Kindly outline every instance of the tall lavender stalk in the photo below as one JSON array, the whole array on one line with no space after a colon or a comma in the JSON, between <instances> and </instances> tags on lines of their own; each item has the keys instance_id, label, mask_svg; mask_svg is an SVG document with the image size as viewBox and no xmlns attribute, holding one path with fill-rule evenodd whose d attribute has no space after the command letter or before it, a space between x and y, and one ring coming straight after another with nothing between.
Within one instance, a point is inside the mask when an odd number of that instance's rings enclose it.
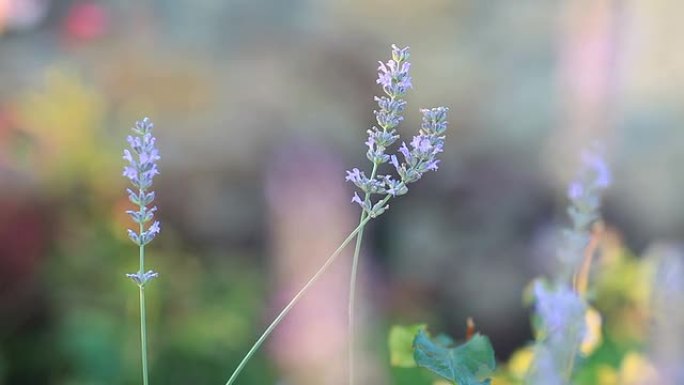
<instances>
[{"instance_id":1,"label":"tall lavender stalk","mask_svg":"<svg viewBox=\"0 0 684 385\"><path fill-rule=\"evenodd\" d=\"M567 194L571 203L568 212L573 226L564 230L562 242L557 254L561 266L559 271L550 284L545 284L539 281L535 282L534 291L536 300L535 311L540 321L541 326L535 347L535 360L527 378L530 385L566 385L570 383L578 350L586 334L585 316L588 305L584 297L589 266L594 251L591 247L591 228L600 218L601 192L611 183L611 175L599 149L595 146L582 152L582 166L576 179L570 183Z\"/></svg>"},{"instance_id":2,"label":"tall lavender stalk","mask_svg":"<svg viewBox=\"0 0 684 385\"><path fill-rule=\"evenodd\" d=\"M373 203L373 195L384 195L394 197L406 194L408 190L407 185L420 179L423 174L431 170L437 170L439 161L435 157L443 151L444 136L447 126L447 108L443 107L421 110L423 115L421 128L410 144L410 149L403 142L399 149L404 161L400 161L396 155L387 155L386 150L399 139L396 128L403 119L402 114L407 103L402 98L412 86L409 70L410 68L408 47L402 49L392 45L392 59L385 63L379 62L377 83L381 85L385 95L375 98L379 109L374 111L378 126L373 126L368 132L368 140L364 143L368 146L367 157L372 163L370 178L356 168L347 172L346 180L355 184L364 194L363 200L355 193L352 201L360 205L362 209L359 224L360 229L356 241L350 278L348 310L349 340L349 385L353 384L355 377L355 361L354 357L355 345L355 302L357 281L358 263L366 220L380 215L388 209L387 199L379 199ZM396 179L390 175L379 175L378 170L381 165L389 162L393 165L400 179Z\"/></svg>"},{"instance_id":3,"label":"tall lavender stalk","mask_svg":"<svg viewBox=\"0 0 684 385\"><path fill-rule=\"evenodd\" d=\"M145 287L148 282L159 275L151 270L145 272L145 246L153 240L160 231L159 222L155 220L151 225L147 225L153 219L156 206L148 207L155 199L155 192L150 190L154 176L159 174L156 163L160 158L158 150L155 146L156 139L152 134L153 124L147 117L136 123L132 129L135 135L126 137L131 149L125 149L123 157L128 163L123 170L123 176L127 177L135 189L127 189L130 201L137 206L137 210L130 210L126 211L138 226L137 231L128 229L129 238L139 246L139 270L135 273L125 274L139 286L140 312L141 360L143 385L148 385L149 381L147 357L147 339L146 326Z\"/></svg>"},{"instance_id":4,"label":"tall lavender stalk","mask_svg":"<svg viewBox=\"0 0 684 385\"><path fill-rule=\"evenodd\" d=\"M443 149L445 136L447 108L443 107L421 110L423 116L421 128L410 144L410 148L404 144L399 148L403 161L395 155L386 154L386 149L399 139L395 128L402 119L401 115L406 104L401 98L411 86L411 79L408 73L410 65L407 61L409 56L408 48L401 49L393 45L392 59L386 63L380 63L377 83L382 86L386 96L376 98L379 108L375 113L379 127L373 127L368 131L369 137L366 143L368 148L367 156L373 165L371 177L367 177L364 172L356 169L347 172L346 180L352 182L365 193L363 200L355 193L352 201L363 207L359 224L345 239L342 243L328 258L314 275L304 285L276 317L251 347L231 375L226 385L233 384L250 359L278 325L309 289L331 265L352 240L357 239L351 276L349 312L350 326L350 383L353 382L353 337L354 301L358 263L362 234L366 224L372 219L380 215L388 209L388 202L391 198L405 194L408 190L407 185L420 179L425 172L436 169L439 161L435 158ZM399 175L399 180L390 175L377 175L379 166L390 161ZM381 196L373 200L374 195Z\"/></svg>"}]
</instances>

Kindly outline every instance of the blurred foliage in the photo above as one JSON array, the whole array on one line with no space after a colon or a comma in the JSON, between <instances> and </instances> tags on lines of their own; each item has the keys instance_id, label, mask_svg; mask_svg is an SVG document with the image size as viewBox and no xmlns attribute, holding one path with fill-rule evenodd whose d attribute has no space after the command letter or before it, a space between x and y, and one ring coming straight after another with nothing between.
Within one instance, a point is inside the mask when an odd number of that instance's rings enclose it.
<instances>
[{"instance_id":1,"label":"blurred foliage","mask_svg":"<svg viewBox=\"0 0 684 385\"><path fill-rule=\"evenodd\" d=\"M578 364L578 370L575 375L576 383L582 385L604 385L658 383L657 371L654 364L649 362L648 355L649 329L651 322L653 310L650 300L653 287L659 283L653 280L655 261L651 258L638 258L627 250L615 233L609 233L603 242L601 257L595 264L591 284L590 301L595 304L588 309L586 314L587 334L581 348L582 359ZM524 384L527 371L532 363L534 353L531 347L525 346L516 351L508 361L506 365L502 365L494 379L493 385Z\"/></svg>"},{"instance_id":2,"label":"blurred foliage","mask_svg":"<svg viewBox=\"0 0 684 385\"><path fill-rule=\"evenodd\" d=\"M425 368L454 383L461 385L487 385L491 382L488 378L495 368L496 364L493 349L487 337L476 334L462 344L457 345L448 337L441 335L432 340L424 330L419 330L414 341L414 357L417 365Z\"/></svg>"},{"instance_id":3,"label":"blurred foliage","mask_svg":"<svg viewBox=\"0 0 684 385\"><path fill-rule=\"evenodd\" d=\"M417 366L427 369L443 379L433 379L435 385L444 382L462 385L486 385L490 383L489 377L494 370L496 364L493 349L488 338L478 333L468 337L467 341L457 345L452 338L442 333L431 339L425 329L425 325L398 326L394 325L390 330L388 342L392 366L399 368L413 368ZM425 380L411 380L415 383L426 383Z\"/></svg>"},{"instance_id":4,"label":"blurred foliage","mask_svg":"<svg viewBox=\"0 0 684 385\"><path fill-rule=\"evenodd\" d=\"M37 173L38 180L47 182L49 187L62 187L85 183L95 186L101 185L105 181L111 181L111 175L117 168L117 157L111 146L105 145L109 140L103 129L106 107L102 94L88 85L67 67L56 66L46 71L42 89L21 95L16 102L16 113L17 125L29 142L25 166L26 172Z\"/></svg>"},{"instance_id":5,"label":"blurred foliage","mask_svg":"<svg viewBox=\"0 0 684 385\"><path fill-rule=\"evenodd\" d=\"M390 329L388 341L390 357L390 364L395 367L407 368L416 367L416 363L413 356L413 343L416 336L420 330L424 330L427 326L424 324L416 324L418 325L404 326L395 325Z\"/></svg>"}]
</instances>

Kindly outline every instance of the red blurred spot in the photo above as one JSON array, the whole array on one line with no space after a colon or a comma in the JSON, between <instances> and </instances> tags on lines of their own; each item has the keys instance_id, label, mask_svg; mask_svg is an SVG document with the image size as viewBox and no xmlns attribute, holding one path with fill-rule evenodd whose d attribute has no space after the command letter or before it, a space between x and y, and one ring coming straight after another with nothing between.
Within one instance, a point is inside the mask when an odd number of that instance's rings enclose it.
<instances>
[{"instance_id":1,"label":"red blurred spot","mask_svg":"<svg viewBox=\"0 0 684 385\"><path fill-rule=\"evenodd\" d=\"M31 279L36 270L41 259L45 258L45 253L49 239L49 215L50 210L35 201L18 199L11 197L0 197L0 248L0 300L6 291L23 282Z\"/></svg>"},{"instance_id":2,"label":"red blurred spot","mask_svg":"<svg viewBox=\"0 0 684 385\"><path fill-rule=\"evenodd\" d=\"M72 40L85 42L93 40L103 36L107 29L108 25L108 15L105 9L100 5L93 2L76 2L69 10L64 23L64 30L69 40Z\"/></svg>"}]
</instances>

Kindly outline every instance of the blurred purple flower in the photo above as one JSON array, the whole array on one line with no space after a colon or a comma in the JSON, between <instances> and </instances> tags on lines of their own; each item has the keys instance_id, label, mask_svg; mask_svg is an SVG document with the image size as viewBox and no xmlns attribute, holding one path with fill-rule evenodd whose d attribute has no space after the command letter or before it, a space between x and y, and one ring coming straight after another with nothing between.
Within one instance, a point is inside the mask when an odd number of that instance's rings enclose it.
<instances>
[{"instance_id":1,"label":"blurred purple flower","mask_svg":"<svg viewBox=\"0 0 684 385\"><path fill-rule=\"evenodd\" d=\"M587 306L585 300L568 286L563 284L550 288L540 281L536 281L534 286L535 304L535 312L539 319L540 331L535 349L534 362L528 374L528 384L535 385L564 384L568 369L568 362L574 362L577 351L587 332L585 317Z\"/></svg>"},{"instance_id":2,"label":"blurred purple flower","mask_svg":"<svg viewBox=\"0 0 684 385\"><path fill-rule=\"evenodd\" d=\"M586 169L586 171L592 175L593 179L593 185L598 188L606 188L612 183L612 177L610 170L601 153L596 144L593 148L582 151L581 158L583 165Z\"/></svg>"},{"instance_id":3,"label":"blurred purple flower","mask_svg":"<svg viewBox=\"0 0 684 385\"><path fill-rule=\"evenodd\" d=\"M568 269L574 269L582 258L583 251L590 240L590 225L600 218L601 192L610 184L612 179L609 168L603 157L600 146L596 144L581 152L581 166L576 177L568 186L567 195L571 203L568 209L568 213L572 221L572 228L563 232L563 243L559 249L558 256Z\"/></svg>"},{"instance_id":4,"label":"blurred purple flower","mask_svg":"<svg viewBox=\"0 0 684 385\"><path fill-rule=\"evenodd\" d=\"M555 334L567 334L569 329L578 330L578 341L575 343L580 343L584 336L586 327L584 319L586 310L586 305L579 295L568 287L562 286L552 290L546 289L540 281L535 282L534 290L536 301L535 309L542 321L543 327L552 339Z\"/></svg>"},{"instance_id":5,"label":"blurred purple flower","mask_svg":"<svg viewBox=\"0 0 684 385\"><path fill-rule=\"evenodd\" d=\"M577 200L581 198L584 193L584 190L583 185L577 182L571 182L568 188L568 197L572 200Z\"/></svg>"}]
</instances>

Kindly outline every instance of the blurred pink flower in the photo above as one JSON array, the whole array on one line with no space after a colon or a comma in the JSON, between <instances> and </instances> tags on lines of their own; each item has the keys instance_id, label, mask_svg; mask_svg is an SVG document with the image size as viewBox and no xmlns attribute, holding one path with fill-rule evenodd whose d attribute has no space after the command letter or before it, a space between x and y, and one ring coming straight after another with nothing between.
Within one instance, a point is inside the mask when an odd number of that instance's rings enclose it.
<instances>
[{"instance_id":1,"label":"blurred pink flower","mask_svg":"<svg viewBox=\"0 0 684 385\"><path fill-rule=\"evenodd\" d=\"M74 41L87 42L102 37L108 29L109 19L106 9L100 5L93 2L86 1L82 2L78 2L71 6L63 23L63 29L68 40Z\"/></svg>"}]
</instances>

